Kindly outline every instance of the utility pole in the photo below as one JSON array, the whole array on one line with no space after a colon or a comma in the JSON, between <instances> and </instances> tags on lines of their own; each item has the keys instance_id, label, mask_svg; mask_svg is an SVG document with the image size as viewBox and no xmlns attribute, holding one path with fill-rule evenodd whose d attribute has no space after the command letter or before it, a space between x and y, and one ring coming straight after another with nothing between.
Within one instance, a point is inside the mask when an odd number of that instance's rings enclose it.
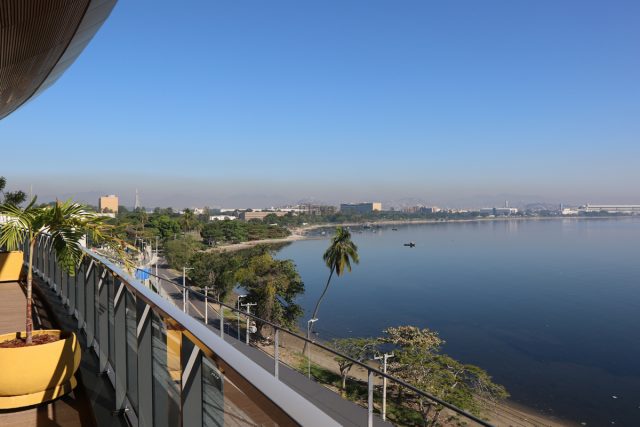
<instances>
[{"instance_id":1,"label":"utility pole","mask_svg":"<svg viewBox=\"0 0 640 427\"><path fill-rule=\"evenodd\" d=\"M183 290L183 312L184 312L188 314L188 291L186 283L186 271L189 270L193 270L194 268L183 267L183 276L182 280Z\"/></svg>"},{"instance_id":2,"label":"utility pole","mask_svg":"<svg viewBox=\"0 0 640 427\"><path fill-rule=\"evenodd\" d=\"M246 303L244 304L240 304L245 307L246 307L247 318L246 323L246 331L245 336L246 340L246 344L249 345L249 340L250 330L249 332L250 324L250 317L248 316L250 313L250 307L255 305L256 307L257 303Z\"/></svg>"},{"instance_id":3,"label":"utility pole","mask_svg":"<svg viewBox=\"0 0 640 427\"><path fill-rule=\"evenodd\" d=\"M387 378L383 376L383 385L382 408L382 418L384 422L386 419L386 400ZM386 374L387 372L387 359L394 357L394 353L386 353L383 355L374 357L374 360L383 360L382 364L383 366L383 373Z\"/></svg>"},{"instance_id":4,"label":"utility pole","mask_svg":"<svg viewBox=\"0 0 640 427\"><path fill-rule=\"evenodd\" d=\"M241 303L241 299L247 296L245 295L238 295L237 302L237 310L238 308L237 315L237 339L240 340L240 317ZM223 310L223 306L221 304L220 309Z\"/></svg>"},{"instance_id":5,"label":"utility pole","mask_svg":"<svg viewBox=\"0 0 640 427\"><path fill-rule=\"evenodd\" d=\"M204 292L205 298L204 296L205 310L205 325L208 325L208 304L209 306L208 299L208 286L205 286L204 288Z\"/></svg>"},{"instance_id":6,"label":"utility pole","mask_svg":"<svg viewBox=\"0 0 640 427\"><path fill-rule=\"evenodd\" d=\"M156 237L156 256L155 271L155 275L156 287L158 290L160 286L158 272L159 255L158 244L159 237L157 235Z\"/></svg>"},{"instance_id":7,"label":"utility pole","mask_svg":"<svg viewBox=\"0 0 640 427\"><path fill-rule=\"evenodd\" d=\"M310 380L311 376L311 345L308 345L308 351L307 355L308 363L308 377ZM312 324L318 321L318 318L313 318L308 320L307 325L307 337L310 337L310 333L311 327Z\"/></svg>"}]
</instances>

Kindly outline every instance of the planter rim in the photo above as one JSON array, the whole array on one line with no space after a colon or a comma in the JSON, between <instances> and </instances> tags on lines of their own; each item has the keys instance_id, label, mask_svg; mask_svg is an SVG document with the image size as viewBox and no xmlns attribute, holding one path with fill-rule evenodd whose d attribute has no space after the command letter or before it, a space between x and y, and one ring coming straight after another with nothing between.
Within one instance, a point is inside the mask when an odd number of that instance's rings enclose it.
<instances>
[{"instance_id":1,"label":"planter rim","mask_svg":"<svg viewBox=\"0 0 640 427\"><path fill-rule=\"evenodd\" d=\"M35 348L50 345L62 341L75 338L75 333L72 331L56 329L40 329L33 331L33 335L43 335L48 334L52 335L57 334L59 338L55 341L30 346L12 347L0 347L0 351L5 350L13 350ZM26 331L17 331L3 334L0 334L0 343L14 339L22 338L26 336Z\"/></svg>"}]
</instances>

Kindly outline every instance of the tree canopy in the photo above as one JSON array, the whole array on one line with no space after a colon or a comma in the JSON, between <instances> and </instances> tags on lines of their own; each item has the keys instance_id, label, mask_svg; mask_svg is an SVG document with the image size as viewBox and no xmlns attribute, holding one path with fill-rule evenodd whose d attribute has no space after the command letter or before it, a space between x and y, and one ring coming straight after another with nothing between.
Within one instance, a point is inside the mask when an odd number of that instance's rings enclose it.
<instances>
[{"instance_id":1,"label":"tree canopy","mask_svg":"<svg viewBox=\"0 0 640 427\"><path fill-rule=\"evenodd\" d=\"M290 328L295 327L296 321L303 313L302 309L295 301L296 297L304 291L304 285L292 260L275 260L269 250L264 253L252 256L248 260L245 265L238 270L236 277L239 284L246 290L247 296L246 300L257 303L255 313L259 317L279 325Z\"/></svg>"},{"instance_id":2,"label":"tree canopy","mask_svg":"<svg viewBox=\"0 0 640 427\"><path fill-rule=\"evenodd\" d=\"M26 194L22 191L18 190L11 192L5 192L6 183L6 179L4 176L0 176L0 193L2 196L2 204L8 204L17 206L22 204L27 198Z\"/></svg>"},{"instance_id":3,"label":"tree canopy","mask_svg":"<svg viewBox=\"0 0 640 427\"><path fill-rule=\"evenodd\" d=\"M493 383L487 372L476 366L464 364L440 352L443 341L437 333L426 328L422 329L412 326L400 326L385 329L380 341L394 346L394 356L388 367L390 373L422 390L463 409L478 414L481 408L476 396L480 396L492 400L504 399L509 395L503 386ZM413 393L409 393L404 399L410 399L423 418L425 425L435 426L444 407L428 399Z\"/></svg>"},{"instance_id":4,"label":"tree canopy","mask_svg":"<svg viewBox=\"0 0 640 427\"><path fill-rule=\"evenodd\" d=\"M208 286L218 300L224 301L229 292L232 290L236 282L235 273L242 263L243 259L240 255L228 252L198 252L190 259L189 264L193 269L189 273L189 277L197 286L201 287Z\"/></svg>"},{"instance_id":5,"label":"tree canopy","mask_svg":"<svg viewBox=\"0 0 640 427\"><path fill-rule=\"evenodd\" d=\"M201 246L199 242L189 236L181 237L182 238L167 241L164 246L165 257L169 265L176 270L182 270L183 267L190 265L191 260Z\"/></svg>"}]
</instances>

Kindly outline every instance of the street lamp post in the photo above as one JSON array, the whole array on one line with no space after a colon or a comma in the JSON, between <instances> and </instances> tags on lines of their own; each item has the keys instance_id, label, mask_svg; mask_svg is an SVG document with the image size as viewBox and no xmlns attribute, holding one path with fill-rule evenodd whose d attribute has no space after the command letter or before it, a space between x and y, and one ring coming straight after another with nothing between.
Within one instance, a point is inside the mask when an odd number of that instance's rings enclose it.
<instances>
[{"instance_id":1,"label":"street lamp post","mask_svg":"<svg viewBox=\"0 0 640 427\"><path fill-rule=\"evenodd\" d=\"M310 380L311 376L311 347L309 344L308 349L307 357L308 359L308 377ZM313 318L308 320L307 325L307 337L310 337L310 333L311 327L312 324L318 321L318 318Z\"/></svg>"},{"instance_id":2,"label":"street lamp post","mask_svg":"<svg viewBox=\"0 0 640 427\"><path fill-rule=\"evenodd\" d=\"M238 295L237 302L237 310L238 308L237 315L237 337L239 341L240 339L240 318L241 302L240 302L242 298L246 297L246 295ZM222 306L221 305L221 310L223 310Z\"/></svg>"},{"instance_id":3,"label":"street lamp post","mask_svg":"<svg viewBox=\"0 0 640 427\"><path fill-rule=\"evenodd\" d=\"M204 289L204 295L205 313L204 317L205 323L205 325L208 325L208 304L209 306L208 299L208 286L205 286Z\"/></svg>"},{"instance_id":4,"label":"street lamp post","mask_svg":"<svg viewBox=\"0 0 640 427\"><path fill-rule=\"evenodd\" d=\"M188 315L188 291L186 283L186 271L190 270L194 270L194 268L184 267L183 268L183 275L182 279L183 291L183 312L187 313Z\"/></svg>"},{"instance_id":5,"label":"street lamp post","mask_svg":"<svg viewBox=\"0 0 640 427\"><path fill-rule=\"evenodd\" d=\"M245 331L246 344L249 345L250 327L250 317L248 316L250 313L250 307L255 305L256 307L257 303L246 303L241 305L246 307L247 318L246 323L246 333Z\"/></svg>"},{"instance_id":6,"label":"street lamp post","mask_svg":"<svg viewBox=\"0 0 640 427\"><path fill-rule=\"evenodd\" d=\"M158 246L159 238L160 237L156 236L156 251L155 249L156 254L155 273L155 279L157 291L158 291L160 286L158 273L159 253Z\"/></svg>"},{"instance_id":7,"label":"street lamp post","mask_svg":"<svg viewBox=\"0 0 640 427\"><path fill-rule=\"evenodd\" d=\"M383 384L382 407L382 418L384 422L386 419L386 400L387 378L383 376ZM383 355L374 357L375 360L383 360L382 365L383 363L383 373L386 374L387 372L387 359L394 357L394 353L386 353Z\"/></svg>"}]
</instances>

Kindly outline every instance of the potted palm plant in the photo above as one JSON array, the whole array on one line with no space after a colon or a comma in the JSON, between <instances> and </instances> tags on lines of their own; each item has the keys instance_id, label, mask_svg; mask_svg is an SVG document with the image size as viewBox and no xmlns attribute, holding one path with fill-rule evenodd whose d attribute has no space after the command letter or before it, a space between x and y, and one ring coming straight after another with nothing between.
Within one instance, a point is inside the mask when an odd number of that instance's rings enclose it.
<instances>
[{"instance_id":1,"label":"potted palm plant","mask_svg":"<svg viewBox=\"0 0 640 427\"><path fill-rule=\"evenodd\" d=\"M87 234L94 241L107 245L123 256L124 242L112 235L113 227L105 223L105 218L87 210L82 206L71 201L57 203L52 206L37 207L35 198L23 209L12 203L0 204L0 215L5 216L5 222L0 225L0 246L6 246L8 250L17 250L26 242L29 248L27 265L25 330L0 336L0 366L2 370L0 377L0 409L5 409L29 406L49 401L70 392L77 385L74 375L80 363L80 349L75 333L70 331L50 330L33 330L32 309L33 258L38 240L45 234L49 236L51 247L57 258L59 264L69 275L74 275L75 269L85 254L80 243Z\"/></svg>"}]
</instances>

